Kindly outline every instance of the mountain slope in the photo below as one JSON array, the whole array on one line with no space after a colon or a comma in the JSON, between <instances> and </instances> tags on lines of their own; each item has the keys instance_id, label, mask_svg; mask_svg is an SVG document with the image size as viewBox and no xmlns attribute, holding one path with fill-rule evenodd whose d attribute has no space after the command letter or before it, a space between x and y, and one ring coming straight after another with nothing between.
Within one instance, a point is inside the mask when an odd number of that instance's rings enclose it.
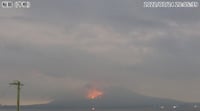
<instances>
[{"instance_id":1,"label":"mountain slope","mask_svg":"<svg viewBox=\"0 0 200 111\"><path fill-rule=\"evenodd\" d=\"M78 96L79 95L74 95L70 96L75 98L74 99L65 97L63 97L60 99L55 100L48 104L48 106L57 107L62 107L75 108L79 107L80 108L86 107L90 107L93 105L95 105L95 107L108 108L119 108L138 107L145 107L159 105L164 105L185 104L182 102L168 99L164 99L146 96L132 92L132 91L122 88L111 88L106 90L103 96L99 98L93 99L95 100L90 100L86 98Z\"/></svg>"}]
</instances>

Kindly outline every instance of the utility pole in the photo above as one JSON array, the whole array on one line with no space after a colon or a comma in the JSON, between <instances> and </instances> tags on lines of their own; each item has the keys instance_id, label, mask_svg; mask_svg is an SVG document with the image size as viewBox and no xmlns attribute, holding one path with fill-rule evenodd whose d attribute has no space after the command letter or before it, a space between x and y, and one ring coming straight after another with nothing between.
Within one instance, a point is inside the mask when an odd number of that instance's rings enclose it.
<instances>
[{"instance_id":1,"label":"utility pole","mask_svg":"<svg viewBox=\"0 0 200 111\"><path fill-rule=\"evenodd\" d=\"M19 80L15 80L14 82L8 84L17 86L17 111L19 111L20 107L20 90L22 85L23 87L23 85Z\"/></svg>"}]
</instances>

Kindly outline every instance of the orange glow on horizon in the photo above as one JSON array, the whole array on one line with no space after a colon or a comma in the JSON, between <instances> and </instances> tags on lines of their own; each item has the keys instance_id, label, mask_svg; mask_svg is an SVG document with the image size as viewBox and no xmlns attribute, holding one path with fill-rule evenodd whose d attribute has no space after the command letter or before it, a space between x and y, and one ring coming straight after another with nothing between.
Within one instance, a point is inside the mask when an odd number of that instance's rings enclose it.
<instances>
[{"instance_id":1,"label":"orange glow on horizon","mask_svg":"<svg viewBox=\"0 0 200 111\"><path fill-rule=\"evenodd\" d=\"M95 89L91 89L88 91L87 98L92 99L94 99L103 95L103 92L99 90Z\"/></svg>"}]
</instances>

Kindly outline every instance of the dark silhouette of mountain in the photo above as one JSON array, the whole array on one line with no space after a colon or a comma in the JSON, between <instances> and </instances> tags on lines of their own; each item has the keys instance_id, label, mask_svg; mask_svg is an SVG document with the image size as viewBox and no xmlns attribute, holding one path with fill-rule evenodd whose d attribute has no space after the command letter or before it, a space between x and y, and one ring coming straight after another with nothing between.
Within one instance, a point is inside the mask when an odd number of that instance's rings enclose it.
<instances>
[{"instance_id":1,"label":"dark silhouette of mountain","mask_svg":"<svg viewBox=\"0 0 200 111\"><path fill-rule=\"evenodd\" d=\"M115 88L111 88L104 90L104 94L103 96L92 100L86 98L80 94L76 93L66 94L66 96L61 96L53 101L47 104L36 105L22 106L24 108L90 108L93 106L95 106L97 108L151 108L156 107L158 108L162 105L171 107L174 105L181 106L186 105L184 106L191 105L191 104L178 101L169 99L165 99L153 97L146 96L136 93L133 92L124 88L123 88L113 87ZM6 107L10 107L9 106L6 106ZM13 107L14 106L10 106L11 107Z\"/></svg>"},{"instance_id":2,"label":"dark silhouette of mountain","mask_svg":"<svg viewBox=\"0 0 200 111\"><path fill-rule=\"evenodd\" d=\"M65 97L55 100L48 104L48 106L59 107L63 107L74 108L78 107L81 108L85 108L90 107L93 105L95 105L95 107L104 108L123 108L142 107L149 107L157 105L157 106L162 105L177 105L184 104L184 103L179 101L168 99L164 99L146 96L136 93L133 92L124 88L118 88L114 87L116 88L110 88L105 90L105 92L103 96L99 98L97 98L93 100L86 99L85 97L81 97L77 95L70 96L75 98L73 99Z\"/></svg>"}]
</instances>

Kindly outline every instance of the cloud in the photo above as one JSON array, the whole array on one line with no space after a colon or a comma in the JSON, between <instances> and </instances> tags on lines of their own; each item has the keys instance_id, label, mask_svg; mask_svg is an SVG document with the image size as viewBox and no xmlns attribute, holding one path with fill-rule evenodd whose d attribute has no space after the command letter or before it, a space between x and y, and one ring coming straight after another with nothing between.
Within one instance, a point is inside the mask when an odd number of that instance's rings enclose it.
<instances>
[{"instance_id":1,"label":"cloud","mask_svg":"<svg viewBox=\"0 0 200 111\"><path fill-rule=\"evenodd\" d=\"M200 53L198 53L200 32L199 34L200 23L197 9L148 9L144 8L141 1L124 0L108 1L98 1L88 0L84 1L72 0L65 1L61 0L57 2L51 0L47 1L31 1L32 5L30 9L26 10L1 10L0 23L0 76L1 84L0 88L4 88L6 93L9 89L6 84L13 80L20 79L25 83L23 96L26 101L33 99L40 102L42 97L46 101L50 101L60 95L64 95L76 89L82 89L86 85L91 83L98 84L103 87L118 86L133 90L135 92L151 96L170 98L187 101L200 101L197 97L200 91L196 87L199 82L199 57ZM8 93L6 97L3 91L0 95L5 101L9 94L10 96L15 94ZM188 94L193 95L192 97L186 95Z\"/></svg>"}]
</instances>

